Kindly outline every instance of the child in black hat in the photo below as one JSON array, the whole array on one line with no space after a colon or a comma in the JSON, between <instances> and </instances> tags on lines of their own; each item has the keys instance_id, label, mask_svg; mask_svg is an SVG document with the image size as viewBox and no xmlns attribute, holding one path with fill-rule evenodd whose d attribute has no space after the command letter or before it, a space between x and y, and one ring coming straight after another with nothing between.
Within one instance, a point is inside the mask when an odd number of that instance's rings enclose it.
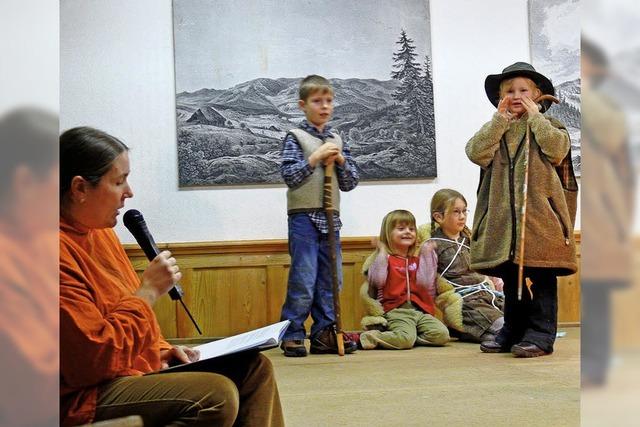
<instances>
[{"instance_id":1,"label":"child in black hat","mask_svg":"<svg viewBox=\"0 0 640 427\"><path fill-rule=\"evenodd\" d=\"M550 106L551 101L535 102L541 95L554 95L554 89L550 80L535 70L529 63L517 62L504 69L502 73L488 76L485 81L485 88L488 98L497 109L492 118L467 142L466 153L470 160L482 167L471 242L471 268L483 274L500 277L504 282L505 303L504 310L504 326L494 340L482 342L481 351L489 353L510 352L517 357L536 357L552 353L557 330L557 277L576 273L577 265L573 226L577 196L577 186L571 162L569 133L560 121L542 114ZM518 268L521 261L521 241L524 241L523 263L525 277L530 279L530 286L524 288L521 299L518 298ZM523 203L526 199L526 221L523 217ZM525 223L524 239L520 229ZM525 174L529 178L525 186Z\"/></svg>"}]
</instances>

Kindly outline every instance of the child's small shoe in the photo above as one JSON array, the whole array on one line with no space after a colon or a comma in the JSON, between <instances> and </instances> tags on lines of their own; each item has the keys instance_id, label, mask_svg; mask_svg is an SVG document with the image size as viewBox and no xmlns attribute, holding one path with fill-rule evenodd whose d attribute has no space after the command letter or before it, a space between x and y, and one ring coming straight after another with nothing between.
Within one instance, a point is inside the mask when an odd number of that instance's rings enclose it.
<instances>
[{"instance_id":1,"label":"child's small shoe","mask_svg":"<svg viewBox=\"0 0 640 427\"><path fill-rule=\"evenodd\" d=\"M479 337L480 344L481 343L483 343L487 341L491 341L495 342L497 337L494 333L488 331L484 333Z\"/></svg>"},{"instance_id":2,"label":"child's small shoe","mask_svg":"<svg viewBox=\"0 0 640 427\"><path fill-rule=\"evenodd\" d=\"M343 332L343 341L351 341L355 343L358 349L362 348L360 344L360 333L356 332Z\"/></svg>"},{"instance_id":3,"label":"child's small shoe","mask_svg":"<svg viewBox=\"0 0 640 427\"><path fill-rule=\"evenodd\" d=\"M501 344L494 340L483 341L480 345L480 350L485 353L506 353L510 352L510 347Z\"/></svg>"},{"instance_id":4,"label":"child's small shoe","mask_svg":"<svg viewBox=\"0 0 640 427\"><path fill-rule=\"evenodd\" d=\"M361 347L365 350L375 349L377 346L379 341L379 337L382 331L376 330L371 330L360 333L360 343Z\"/></svg>"},{"instance_id":5,"label":"child's small shoe","mask_svg":"<svg viewBox=\"0 0 640 427\"><path fill-rule=\"evenodd\" d=\"M283 350L286 357L307 357L307 352L306 348L304 344L304 340L300 339L298 340L289 340L281 342L281 349Z\"/></svg>"},{"instance_id":6,"label":"child's small shoe","mask_svg":"<svg viewBox=\"0 0 640 427\"><path fill-rule=\"evenodd\" d=\"M523 358L527 358L538 357L548 355L552 353L544 350L535 344L526 342L521 342L514 345L510 349L512 354L516 357Z\"/></svg>"},{"instance_id":7,"label":"child's small shoe","mask_svg":"<svg viewBox=\"0 0 640 427\"><path fill-rule=\"evenodd\" d=\"M313 354L338 354L336 333L332 325L320 332L316 337L311 340L310 351ZM350 340L343 335L344 350L346 355L354 352L357 350L357 346L356 342Z\"/></svg>"}]
</instances>

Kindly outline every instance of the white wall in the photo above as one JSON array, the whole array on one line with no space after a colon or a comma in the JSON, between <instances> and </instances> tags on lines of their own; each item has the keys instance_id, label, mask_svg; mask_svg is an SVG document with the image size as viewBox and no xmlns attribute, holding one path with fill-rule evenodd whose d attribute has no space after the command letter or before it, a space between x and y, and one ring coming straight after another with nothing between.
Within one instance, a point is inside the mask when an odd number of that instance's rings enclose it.
<instances>
[{"instance_id":1,"label":"white wall","mask_svg":"<svg viewBox=\"0 0 640 427\"><path fill-rule=\"evenodd\" d=\"M131 183L136 196L127 202L127 208L137 208L144 213L150 228L159 242L237 240L283 238L287 237L285 186L178 190L172 21L171 0L67 0L61 3L61 95L61 130L82 124L100 128L120 138L131 147ZM362 183L352 192L343 194L341 213L344 224L342 236L365 236L377 234L382 217L390 210L401 208L412 210L421 224L428 221L427 204L434 192L443 187L452 187L464 193L473 211L479 171L465 156L464 147L469 138L495 111L486 98L483 87L485 77L518 60L529 60L527 9L527 0L431 0L431 22L437 150L438 178L431 180L385 183ZM119 225L118 232L124 242L133 241L126 231Z\"/></svg>"},{"instance_id":2,"label":"white wall","mask_svg":"<svg viewBox=\"0 0 640 427\"><path fill-rule=\"evenodd\" d=\"M0 51L2 55L0 61L0 116L13 109L27 106L41 108L57 114L59 107L59 35L58 23L59 7L58 2L45 0L1 0L0 5Z\"/></svg>"}]
</instances>

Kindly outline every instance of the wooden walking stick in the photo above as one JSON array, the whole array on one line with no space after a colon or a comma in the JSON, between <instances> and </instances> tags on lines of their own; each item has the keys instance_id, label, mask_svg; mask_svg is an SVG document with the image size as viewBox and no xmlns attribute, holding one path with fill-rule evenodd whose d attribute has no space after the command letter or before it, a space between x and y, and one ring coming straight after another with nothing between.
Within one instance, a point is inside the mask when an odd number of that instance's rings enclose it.
<instances>
[{"instance_id":1,"label":"wooden walking stick","mask_svg":"<svg viewBox=\"0 0 640 427\"><path fill-rule=\"evenodd\" d=\"M335 210L332 199L332 182L334 167L333 162L325 166L323 197L323 207L326 215L328 227L328 242L331 267L333 298L334 309L336 324L336 336L338 351L339 356L345 356L339 296L339 284L337 260L335 231L334 214Z\"/></svg>"},{"instance_id":2,"label":"wooden walking stick","mask_svg":"<svg viewBox=\"0 0 640 427\"><path fill-rule=\"evenodd\" d=\"M526 208L527 204L529 167L530 129L527 123L525 141L525 155L524 164L525 168L524 172L523 195L521 214L521 229L520 238L519 257L518 280L518 285L517 296L519 302L522 298L523 284L524 262L525 234L527 212Z\"/></svg>"},{"instance_id":3,"label":"wooden walking stick","mask_svg":"<svg viewBox=\"0 0 640 427\"><path fill-rule=\"evenodd\" d=\"M528 191L529 165L530 133L530 128L527 123L525 140L524 179L522 193L523 191L523 197L521 213L521 226L518 271L518 285L517 296L518 300L522 299L523 284L524 278L524 254L526 233L525 232L527 216L527 205ZM535 104L545 100L549 100L555 103L561 102L555 97L551 95L542 95L534 100Z\"/></svg>"}]
</instances>

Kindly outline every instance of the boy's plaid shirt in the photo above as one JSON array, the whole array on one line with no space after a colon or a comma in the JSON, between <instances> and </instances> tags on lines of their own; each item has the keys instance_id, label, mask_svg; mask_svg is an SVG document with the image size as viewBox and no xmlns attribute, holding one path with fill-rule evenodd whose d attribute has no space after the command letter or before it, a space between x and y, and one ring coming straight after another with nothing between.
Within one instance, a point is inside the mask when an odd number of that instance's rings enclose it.
<instances>
[{"instance_id":1,"label":"boy's plaid shirt","mask_svg":"<svg viewBox=\"0 0 640 427\"><path fill-rule=\"evenodd\" d=\"M297 140L291 133L287 133L284 140L282 149L280 171L283 178L288 187L294 188L300 185L314 170L305 158ZM342 153L345 159L345 164L342 166L335 164L340 191L349 191L356 187L359 181L359 177L356 169L356 165L346 141L343 141ZM328 226L326 216L323 210L311 212L307 213L312 222L321 233L328 233ZM321 133L304 119L299 126L299 128L324 141L332 135L330 126L326 126ZM338 213L334 212L334 220L336 231L340 230L342 226Z\"/></svg>"}]
</instances>

